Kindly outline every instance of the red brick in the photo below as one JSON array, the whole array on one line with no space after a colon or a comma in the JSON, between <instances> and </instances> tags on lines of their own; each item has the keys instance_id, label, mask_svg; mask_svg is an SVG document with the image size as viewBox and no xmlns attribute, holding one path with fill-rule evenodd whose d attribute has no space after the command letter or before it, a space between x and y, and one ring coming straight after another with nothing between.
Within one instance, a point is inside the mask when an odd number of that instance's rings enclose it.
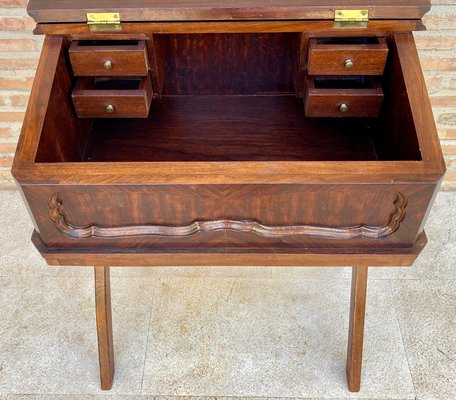
<instances>
[{"instance_id":1,"label":"red brick","mask_svg":"<svg viewBox=\"0 0 456 400\"><path fill-rule=\"evenodd\" d=\"M0 0L0 8L25 8L27 4L27 0Z\"/></svg>"},{"instance_id":2,"label":"red brick","mask_svg":"<svg viewBox=\"0 0 456 400\"><path fill-rule=\"evenodd\" d=\"M442 128L440 129L439 130L439 135L441 138L448 139L456 139L456 128Z\"/></svg>"},{"instance_id":3,"label":"red brick","mask_svg":"<svg viewBox=\"0 0 456 400\"><path fill-rule=\"evenodd\" d=\"M430 98L432 106L441 107L456 107L456 96L431 96Z\"/></svg>"},{"instance_id":4,"label":"red brick","mask_svg":"<svg viewBox=\"0 0 456 400\"><path fill-rule=\"evenodd\" d=\"M2 89L15 90L29 90L33 87L32 86L34 79L34 77L28 76L30 77L25 77L24 79L0 77L0 90Z\"/></svg>"},{"instance_id":5,"label":"red brick","mask_svg":"<svg viewBox=\"0 0 456 400\"><path fill-rule=\"evenodd\" d=\"M0 167L10 167L12 166L13 158L12 156L1 157L0 155Z\"/></svg>"},{"instance_id":6,"label":"red brick","mask_svg":"<svg viewBox=\"0 0 456 400\"><path fill-rule=\"evenodd\" d=\"M427 30L454 30L454 22L456 19L456 14L450 14L442 16L436 15L424 16L423 21L427 28Z\"/></svg>"},{"instance_id":7,"label":"red brick","mask_svg":"<svg viewBox=\"0 0 456 400\"><path fill-rule=\"evenodd\" d=\"M25 107L28 103L29 96L27 95L14 95L12 96L11 97L11 102L13 106L18 107Z\"/></svg>"},{"instance_id":8,"label":"red brick","mask_svg":"<svg viewBox=\"0 0 456 400\"><path fill-rule=\"evenodd\" d=\"M456 155L456 145L442 145L442 152L447 155Z\"/></svg>"},{"instance_id":9,"label":"red brick","mask_svg":"<svg viewBox=\"0 0 456 400\"><path fill-rule=\"evenodd\" d=\"M421 57L421 64L424 71L451 71L455 69L456 60L453 58L439 58L435 57L429 58L425 57Z\"/></svg>"},{"instance_id":10,"label":"red brick","mask_svg":"<svg viewBox=\"0 0 456 400\"><path fill-rule=\"evenodd\" d=\"M454 89L456 89L456 77L453 77L449 79L449 88Z\"/></svg>"},{"instance_id":11,"label":"red brick","mask_svg":"<svg viewBox=\"0 0 456 400\"><path fill-rule=\"evenodd\" d=\"M20 59L15 58L17 59L0 59L0 70L4 70L11 71L21 70L36 69L37 63L38 63L38 59L32 59L28 58Z\"/></svg>"},{"instance_id":12,"label":"red brick","mask_svg":"<svg viewBox=\"0 0 456 400\"><path fill-rule=\"evenodd\" d=\"M427 76L426 78L425 76L426 85L429 92L432 93L437 91L442 88L443 80L444 79L440 76Z\"/></svg>"},{"instance_id":13,"label":"red brick","mask_svg":"<svg viewBox=\"0 0 456 400\"><path fill-rule=\"evenodd\" d=\"M33 30L36 24L32 18L28 17L2 17L0 20L0 30L9 31L29 31Z\"/></svg>"},{"instance_id":14,"label":"red brick","mask_svg":"<svg viewBox=\"0 0 456 400\"><path fill-rule=\"evenodd\" d=\"M11 137L13 134L12 130L9 128L0 128L0 138L4 138Z\"/></svg>"},{"instance_id":15,"label":"red brick","mask_svg":"<svg viewBox=\"0 0 456 400\"><path fill-rule=\"evenodd\" d=\"M0 112L0 122L22 122L24 118L25 112Z\"/></svg>"},{"instance_id":16,"label":"red brick","mask_svg":"<svg viewBox=\"0 0 456 400\"><path fill-rule=\"evenodd\" d=\"M447 172L445 176L445 181L454 183L455 180L456 182L456 172L450 172L452 171L448 172Z\"/></svg>"},{"instance_id":17,"label":"red brick","mask_svg":"<svg viewBox=\"0 0 456 400\"><path fill-rule=\"evenodd\" d=\"M0 39L0 51L7 52L17 52L36 51L37 47L36 42L32 39Z\"/></svg>"},{"instance_id":18,"label":"red brick","mask_svg":"<svg viewBox=\"0 0 456 400\"><path fill-rule=\"evenodd\" d=\"M421 37L419 36L415 38L416 45L418 49L423 50L429 49L430 50L438 49L441 50L450 50L456 47L456 36L449 36Z\"/></svg>"},{"instance_id":19,"label":"red brick","mask_svg":"<svg viewBox=\"0 0 456 400\"><path fill-rule=\"evenodd\" d=\"M0 153L14 153L16 149L16 144L12 143L0 143Z\"/></svg>"}]
</instances>

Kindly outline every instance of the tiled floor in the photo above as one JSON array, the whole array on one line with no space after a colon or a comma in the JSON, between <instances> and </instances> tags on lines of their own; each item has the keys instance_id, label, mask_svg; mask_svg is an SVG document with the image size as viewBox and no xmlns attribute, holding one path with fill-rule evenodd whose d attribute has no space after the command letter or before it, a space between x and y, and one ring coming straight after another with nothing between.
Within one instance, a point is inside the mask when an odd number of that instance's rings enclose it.
<instances>
[{"instance_id":1,"label":"tiled floor","mask_svg":"<svg viewBox=\"0 0 456 400\"><path fill-rule=\"evenodd\" d=\"M427 226L430 243L412 269L372 269L369 281L362 391L356 395L347 391L344 370L345 364L350 276L350 269L306 268L161 268L112 269L114 336L116 352L116 376L112 392L99 391L93 288L93 272L91 268L54 268L46 266L29 241L33 229L18 192L0 190L0 400L47 399L75 400L114 399L171 399L183 396L223 400L239 398L362 399L456 399L456 193L440 193Z\"/></svg>"}]
</instances>

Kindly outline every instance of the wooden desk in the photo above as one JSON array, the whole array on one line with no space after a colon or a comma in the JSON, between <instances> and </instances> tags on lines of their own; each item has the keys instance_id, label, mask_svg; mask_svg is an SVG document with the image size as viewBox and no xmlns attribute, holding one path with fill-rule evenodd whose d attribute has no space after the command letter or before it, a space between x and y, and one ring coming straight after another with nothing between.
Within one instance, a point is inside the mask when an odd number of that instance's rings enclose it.
<instances>
[{"instance_id":1,"label":"wooden desk","mask_svg":"<svg viewBox=\"0 0 456 400\"><path fill-rule=\"evenodd\" d=\"M158 0L105 3L94 9L93 2L30 0L28 9L38 23L36 33L47 34L12 170L35 222L34 244L50 265L95 265L96 298L101 382L102 389L111 389L114 371L108 266L288 265L353 266L353 277L347 372L349 390L360 390L364 317L368 266L411 266L425 244L424 224L445 169L424 81L411 30L422 29L421 18L429 8L428 1L403 1L372 0L356 14L369 21L333 22L340 13L337 9L356 8L355 2L302 0L263 2L257 0L217 2L191 0L176 4ZM110 11L103 24L89 26L85 21L99 11Z\"/></svg>"}]
</instances>

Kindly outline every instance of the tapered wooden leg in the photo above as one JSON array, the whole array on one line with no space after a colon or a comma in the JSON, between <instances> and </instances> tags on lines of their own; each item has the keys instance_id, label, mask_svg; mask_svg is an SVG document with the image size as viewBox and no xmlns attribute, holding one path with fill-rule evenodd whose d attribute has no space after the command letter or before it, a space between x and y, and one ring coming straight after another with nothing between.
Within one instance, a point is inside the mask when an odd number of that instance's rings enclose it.
<instances>
[{"instance_id":1,"label":"tapered wooden leg","mask_svg":"<svg viewBox=\"0 0 456 400\"><path fill-rule=\"evenodd\" d=\"M95 267L95 292L96 314L98 341L99 363L100 370L101 390L110 390L112 386L114 374L114 355L113 346L112 323L111 301L110 284L110 271L109 267Z\"/></svg>"},{"instance_id":2,"label":"tapered wooden leg","mask_svg":"<svg viewBox=\"0 0 456 400\"><path fill-rule=\"evenodd\" d=\"M361 381L362 359L364 328L366 298L368 271L367 265L362 267L352 267L352 285L351 294L350 317L349 327L348 348L346 372L347 374L348 387L351 392L359 392Z\"/></svg>"}]
</instances>

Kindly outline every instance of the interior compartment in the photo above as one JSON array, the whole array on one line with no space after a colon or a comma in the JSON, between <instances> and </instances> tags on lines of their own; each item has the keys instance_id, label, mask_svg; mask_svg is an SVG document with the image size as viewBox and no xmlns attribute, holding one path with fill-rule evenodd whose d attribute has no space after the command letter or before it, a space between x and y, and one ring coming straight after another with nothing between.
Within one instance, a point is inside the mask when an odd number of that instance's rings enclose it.
<instances>
[{"instance_id":1,"label":"interior compartment","mask_svg":"<svg viewBox=\"0 0 456 400\"><path fill-rule=\"evenodd\" d=\"M366 89L375 88L374 79L368 76L349 76L345 77L317 77L313 78L313 84L314 88L319 89Z\"/></svg>"},{"instance_id":2,"label":"interior compartment","mask_svg":"<svg viewBox=\"0 0 456 400\"><path fill-rule=\"evenodd\" d=\"M104 47L119 46L136 46L140 43L139 42L138 40L84 40L80 41L76 41L76 45L79 47L95 46L100 47L100 46Z\"/></svg>"},{"instance_id":3,"label":"interior compartment","mask_svg":"<svg viewBox=\"0 0 456 400\"><path fill-rule=\"evenodd\" d=\"M374 36L370 36L366 37L326 37L316 38L315 40L317 44L330 45L334 44L337 45L350 45L355 44L353 45L370 44L379 44L380 42L379 38Z\"/></svg>"},{"instance_id":4,"label":"interior compartment","mask_svg":"<svg viewBox=\"0 0 456 400\"><path fill-rule=\"evenodd\" d=\"M101 78L86 78L78 80L80 81L79 90L97 90L101 91L120 90L138 90L140 86L141 82L141 78L122 78L105 77Z\"/></svg>"},{"instance_id":5,"label":"interior compartment","mask_svg":"<svg viewBox=\"0 0 456 400\"><path fill-rule=\"evenodd\" d=\"M296 96L300 70L301 35L297 33L255 34L171 34L155 35L148 42L149 53L153 42L154 67L151 72L154 89L161 87L161 96L154 98L148 119L92 120L89 126L77 117L71 106L65 106L66 119L71 121L64 129L57 122L62 119L57 107L49 107L36 156L36 162L159 161L351 161L378 160L421 160L420 153L409 102L399 98L406 95L400 63L392 41L382 85L385 95L380 118L347 118L342 121L328 118L305 118L302 100ZM66 96L69 103L75 80L63 57L57 68L50 101L58 104ZM99 84L104 85L106 81L99 80Z\"/></svg>"}]
</instances>

